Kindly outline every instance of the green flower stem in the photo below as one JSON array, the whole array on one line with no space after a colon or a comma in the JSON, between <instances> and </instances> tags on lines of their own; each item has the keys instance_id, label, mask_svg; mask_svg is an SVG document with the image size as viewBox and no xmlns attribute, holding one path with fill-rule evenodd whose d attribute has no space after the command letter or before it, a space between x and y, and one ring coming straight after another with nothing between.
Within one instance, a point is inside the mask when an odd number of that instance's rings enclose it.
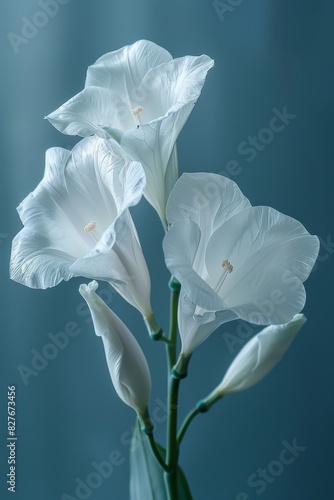
<instances>
[{"instance_id":1,"label":"green flower stem","mask_svg":"<svg viewBox=\"0 0 334 500\"><path fill-rule=\"evenodd\" d=\"M168 473L170 470L170 469L164 461L161 456L157 448L156 443L154 438L153 433L149 434L148 433L149 444L150 442L151 449L156 459L162 468Z\"/></svg>"},{"instance_id":2,"label":"green flower stem","mask_svg":"<svg viewBox=\"0 0 334 500\"><path fill-rule=\"evenodd\" d=\"M150 314L143 318L150 336L153 340L160 340L163 336L164 338L164 333L162 329L160 328L155 319L153 312L150 313Z\"/></svg>"},{"instance_id":3,"label":"green flower stem","mask_svg":"<svg viewBox=\"0 0 334 500\"><path fill-rule=\"evenodd\" d=\"M178 435L177 441L179 446L190 424L197 414L204 413L208 411L214 403L223 397L223 396L217 393L213 393L203 400L199 401L195 407L190 411L182 423L180 431Z\"/></svg>"},{"instance_id":4,"label":"green flower stem","mask_svg":"<svg viewBox=\"0 0 334 500\"><path fill-rule=\"evenodd\" d=\"M169 473L165 474L165 480L167 488L168 500L178 500L178 493L177 474L179 450L177 439L177 426L178 404L178 395L180 380L171 376L169 382L169 402L168 406L169 410L167 434L167 448L166 461L170 471Z\"/></svg>"},{"instance_id":5,"label":"green flower stem","mask_svg":"<svg viewBox=\"0 0 334 500\"><path fill-rule=\"evenodd\" d=\"M191 410L186 417L182 425L177 439L179 447L180 445L182 440L191 422L198 413L200 413L200 410L197 406Z\"/></svg>"},{"instance_id":6,"label":"green flower stem","mask_svg":"<svg viewBox=\"0 0 334 500\"><path fill-rule=\"evenodd\" d=\"M206 412L218 401L223 398L224 394L221 393L215 390L211 393L204 399L198 402L196 406L200 409L200 412Z\"/></svg>"},{"instance_id":7,"label":"green flower stem","mask_svg":"<svg viewBox=\"0 0 334 500\"><path fill-rule=\"evenodd\" d=\"M191 354L187 357L181 352L176 363L173 367L172 372L175 378L184 379L187 375L188 365L191 358Z\"/></svg>"},{"instance_id":8,"label":"green flower stem","mask_svg":"<svg viewBox=\"0 0 334 500\"><path fill-rule=\"evenodd\" d=\"M179 282L172 277L168 284L171 291L170 308L170 321L169 342L167 351L168 365L168 373L170 374L174 365L176 361L177 333L178 321L177 323L178 305L180 290L180 286Z\"/></svg>"},{"instance_id":9,"label":"green flower stem","mask_svg":"<svg viewBox=\"0 0 334 500\"><path fill-rule=\"evenodd\" d=\"M168 284L171 291L170 312L170 324L169 339L170 343L167 345L168 375L168 412L167 435L166 461L170 471L164 474L168 500L178 500L178 489L177 478L178 460L179 452L177 440L177 427L178 405L178 395L180 380L172 376L173 367L176 361L177 337L177 317L180 288L180 283L172 277Z\"/></svg>"},{"instance_id":10,"label":"green flower stem","mask_svg":"<svg viewBox=\"0 0 334 500\"><path fill-rule=\"evenodd\" d=\"M170 469L165 462L160 454L160 453L156 445L156 444L153 433L154 427L154 425L151 420L149 414L148 409L146 409L144 415L141 416L140 419L142 423L142 430L148 437L149 442L151 447L151 450L156 459L160 465L166 472L170 472Z\"/></svg>"},{"instance_id":11,"label":"green flower stem","mask_svg":"<svg viewBox=\"0 0 334 500\"><path fill-rule=\"evenodd\" d=\"M167 336L163 335L160 337L158 338L160 339L154 339L153 337L153 340L159 340L164 342L168 345L171 345L171 341L170 340Z\"/></svg>"}]
</instances>

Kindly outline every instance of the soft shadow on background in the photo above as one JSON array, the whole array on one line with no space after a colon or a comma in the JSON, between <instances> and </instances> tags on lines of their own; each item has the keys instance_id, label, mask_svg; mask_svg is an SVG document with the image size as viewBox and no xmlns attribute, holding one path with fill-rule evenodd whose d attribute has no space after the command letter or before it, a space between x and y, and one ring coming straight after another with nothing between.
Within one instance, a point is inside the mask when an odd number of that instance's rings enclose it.
<instances>
[{"instance_id":1,"label":"soft shadow on background","mask_svg":"<svg viewBox=\"0 0 334 500\"><path fill-rule=\"evenodd\" d=\"M333 444L333 295L330 279L333 275L333 103L333 5L327 1L251 0L225 1L218 13L212 1L159 1L53 0L53 14L40 17L43 1L3 0L1 20L2 104L0 227L1 274L0 423L0 498L11 498L6 488L7 458L6 439L7 385L17 385L17 500L60 500L65 493L75 498L76 479L84 481L95 470L93 463L100 463L117 449L122 463L85 498L100 500L128 498L129 438L135 414L118 399L110 382L101 342L96 336L77 288L83 279L74 279L47 291L31 290L8 280L8 265L12 238L22 228L15 208L43 176L45 150L53 146L72 147L78 139L62 135L42 118L83 88L86 70L99 56L144 37L168 49L174 57L205 53L215 59L215 67L210 71L201 96L178 140L180 171L207 171L227 173L230 160L238 161L238 174L233 177L253 204L271 206L301 221L310 232L321 237L320 257L316 268L306 283L307 303L304 311L309 320L282 362L265 380L251 390L231 396L214 407L208 414L197 417L184 441L181 460L196 500L232 500L257 499L270 500L327 498L332 494ZM216 385L238 349L256 330L237 322L223 325L195 354L181 392L181 417ZM160 324L168 326L168 273L164 267L161 247L162 229L154 211L144 201L132 211L151 272L153 287L153 305ZM125 320L140 342L148 358L153 380L152 409L158 409L157 438L164 440L165 371L163 346L150 342L139 314L103 284L105 301ZM23 380L19 366L31 367L32 357L50 342L50 335L64 330L74 323L78 334L41 370ZM275 112L285 109L294 117L259 150L246 153L248 136L256 136L268 126ZM282 467L276 464L285 443L295 442L301 449L293 462ZM259 483L259 468L275 471ZM15 45L10 32L25 38ZM34 29L25 27L32 19L40 26Z\"/></svg>"}]
</instances>

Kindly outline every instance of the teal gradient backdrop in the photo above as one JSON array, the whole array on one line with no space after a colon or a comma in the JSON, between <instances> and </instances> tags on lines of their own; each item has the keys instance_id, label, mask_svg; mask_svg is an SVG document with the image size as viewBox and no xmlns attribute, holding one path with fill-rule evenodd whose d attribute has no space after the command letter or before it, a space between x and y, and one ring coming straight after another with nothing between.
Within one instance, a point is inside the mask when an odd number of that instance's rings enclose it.
<instances>
[{"instance_id":1,"label":"teal gradient backdrop","mask_svg":"<svg viewBox=\"0 0 334 500\"><path fill-rule=\"evenodd\" d=\"M310 232L321 237L320 259L307 284L306 324L280 365L263 382L246 392L231 396L194 421L185 439L180 459L196 500L265 500L330 498L332 494L333 444L333 295L331 283L334 268L333 187L333 28L334 5L330 1L248 0L216 2L202 0L162 1L53 0L48 14L41 15L43 0L3 0L1 10L1 185L0 252L1 307L0 368L0 498L12 498L6 487L7 460L6 435L7 385L17 385L17 500L60 500L65 493L75 498L76 479L84 481L96 470L94 463L105 461L114 452L114 469L86 498L93 500L128 499L129 459L129 438L135 414L118 399L110 380L101 343L95 334L77 287L85 280L75 279L45 291L28 289L9 280L8 269L12 237L22 228L15 208L43 176L45 150L53 146L72 147L79 139L59 134L43 117L83 88L87 66L103 54L145 37L168 49L174 56L207 54L215 60L200 97L178 141L180 171L217 171L231 176L254 205L269 205L301 221ZM219 382L234 355L256 329L236 322L222 326L193 356L188 379L181 384L181 417ZM155 411L157 438L163 443L166 393L163 346L149 340L139 314L102 283L103 298L126 322L139 341L149 361L153 380L151 412ZM159 322L167 329L169 296L161 246L163 232L157 216L145 201L132 210L152 276L153 304ZM19 366L31 367L32 357L52 341L52 334L73 330L67 345L39 371L23 380ZM269 127L274 115L285 110L290 116L283 130L268 137L263 129ZM290 464L277 465L283 449L295 442L299 448ZM264 138L259 147L249 145L249 136ZM268 470L266 478L259 479L259 468Z\"/></svg>"}]
</instances>

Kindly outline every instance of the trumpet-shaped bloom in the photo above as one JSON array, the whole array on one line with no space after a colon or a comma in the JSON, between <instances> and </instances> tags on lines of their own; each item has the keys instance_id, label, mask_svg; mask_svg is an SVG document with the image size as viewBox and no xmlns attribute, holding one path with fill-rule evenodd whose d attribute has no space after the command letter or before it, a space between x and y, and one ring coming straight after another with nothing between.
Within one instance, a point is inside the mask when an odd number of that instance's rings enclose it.
<instances>
[{"instance_id":1,"label":"trumpet-shaped bloom","mask_svg":"<svg viewBox=\"0 0 334 500\"><path fill-rule=\"evenodd\" d=\"M299 222L268 207L252 207L234 182L216 173L182 174L171 193L167 206L167 217L170 228L164 239L163 245L167 267L182 285L179 313L179 326L184 352L188 354L221 324L239 318L257 324L279 324L287 322L304 307L306 296L303 284L311 272L319 251L319 242L317 236L311 236Z\"/></svg>"},{"instance_id":2,"label":"trumpet-shaped bloom","mask_svg":"<svg viewBox=\"0 0 334 500\"><path fill-rule=\"evenodd\" d=\"M306 320L304 314L296 314L289 323L278 325L271 325L265 328L252 338L240 351L229 367L223 379L216 389L211 393L221 396L246 389L254 385L267 375L281 359L289 347Z\"/></svg>"},{"instance_id":3,"label":"trumpet-shaped bloom","mask_svg":"<svg viewBox=\"0 0 334 500\"><path fill-rule=\"evenodd\" d=\"M126 163L118 145L95 137L84 139L73 148L72 152L62 148L52 148L46 151L46 164L44 177L35 190L26 197L17 209L24 227L16 236L13 241L10 270L12 279L32 288L46 288L55 286L62 280L66 281L75 276L81 276L109 281L120 294L146 317L150 318L152 314L150 303L150 279L147 267L133 222L128 209L140 200L145 184L145 174L140 164L135 162Z\"/></svg>"},{"instance_id":4,"label":"trumpet-shaped bloom","mask_svg":"<svg viewBox=\"0 0 334 500\"><path fill-rule=\"evenodd\" d=\"M88 285L84 284L80 286L79 291L87 303L90 310L96 335L102 337L108 367L113 384L118 395L124 402L131 407L141 416L145 416L145 411L147 407L151 389L151 381L149 369L146 359L138 343L132 334L126 326L120 319L104 302L95 292L98 286L97 281L92 281Z\"/></svg>"},{"instance_id":5,"label":"trumpet-shaped bloom","mask_svg":"<svg viewBox=\"0 0 334 500\"><path fill-rule=\"evenodd\" d=\"M175 142L193 107L200 94L207 72L213 65L212 59L205 55L197 57L188 56L175 59L164 49L149 41L141 40L133 44L102 56L88 69L84 90L72 98L59 108L46 117L58 130L64 133L83 137L95 134L103 138L115 138L127 154L134 160L142 163L147 177L147 183L144 193L147 199L156 210L165 225L165 204L178 175L178 169Z\"/></svg>"}]
</instances>

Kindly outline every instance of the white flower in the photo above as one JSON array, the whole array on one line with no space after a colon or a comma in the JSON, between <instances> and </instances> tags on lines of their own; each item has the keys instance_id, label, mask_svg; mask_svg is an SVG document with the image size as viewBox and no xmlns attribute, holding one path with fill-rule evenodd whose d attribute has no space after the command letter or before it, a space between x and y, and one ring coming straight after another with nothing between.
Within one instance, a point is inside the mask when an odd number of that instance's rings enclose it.
<instances>
[{"instance_id":1,"label":"white flower","mask_svg":"<svg viewBox=\"0 0 334 500\"><path fill-rule=\"evenodd\" d=\"M95 292L98 286L97 281L92 281L88 285L84 284L80 285L79 291L88 304L92 317L96 335L101 337L103 342L108 367L113 384L118 395L124 402L131 407L141 416L145 416L151 390L151 381L149 369L146 359L138 343L132 334L126 326L120 319L103 301Z\"/></svg>"},{"instance_id":2,"label":"white flower","mask_svg":"<svg viewBox=\"0 0 334 500\"><path fill-rule=\"evenodd\" d=\"M197 57L189 56L175 59L164 49L149 41L141 40L133 44L104 55L88 68L85 89L46 117L57 129L66 134L84 136L95 134L103 138L115 138L127 154L134 160L142 163L147 177L147 183L144 193L147 199L156 210L165 226L165 206L170 192L178 176L178 169L175 142L193 107L200 94L207 72L213 65L212 59L205 55Z\"/></svg>"},{"instance_id":3,"label":"white flower","mask_svg":"<svg viewBox=\"0 0 334 500\"><path fill-rule=\"evenodd\" d=\"M35 190L26 197L17 209L25 227L16 235L13 241L10 269L12 279L32 288L46 288L55 286L62 280L66 281L75 276L81 276L108 281L121 295L147 318L153 317L150 302L150 279L147 267L133 222L128 209L140 200L145 184L145 174L140 164L135 162L126 164L117 144L112 146L111 142L96 137L84 139L73 148L72 152L61 148L52 148L46 151L46 163L44 177Z\"/></svg>"},{"instance_id":4,"label":"white flower","mask_svg":"<svg viewBox=\"0 0 334 500\"><path fill-rule=\"evenodd\" d=\"M279 324L287 322L304 307L306 296L303 284L311 272L319 251L319 242L317 236L311 236L299 222L268 207L252 207L234 182L216 173L182 174L171 193L167 206L167 218L171 226L164 239L163 245L167 267L182 286L179 313L179 326L184 354L189 355L196 346L204 340L222 323L239 318L255 324Z\"/></svg>"},{"instance_id":5,"label":"white flower","mask_svg":"<svg viewBox=\"0 0 334 500\"><path fill-rule=\"evenodd\" d=\"M202 314L196 314L199 309L190 299L185 292L181 288L179 300L178 313L178 326L182 343L182 355L186 358L188 358L197 346L207 339L221 324L235 319L235 314L231 311L219 311L211 312L207 311Z\"/></svg>"},{"instance_id":6,"label":"white flower","mask_svg":"<svg viewBox=\"0 0 334 500\"><path fill-rule=\"evenodd\" d=\"M281 359L289 347L306 320L304 314L296 314L289 323L278 325L272 325L265 328L252 338L240 351L229 367L222 381L212 393L221 396L246 389L254 385L267 375Z\"/></svg>"}]
</instances>

